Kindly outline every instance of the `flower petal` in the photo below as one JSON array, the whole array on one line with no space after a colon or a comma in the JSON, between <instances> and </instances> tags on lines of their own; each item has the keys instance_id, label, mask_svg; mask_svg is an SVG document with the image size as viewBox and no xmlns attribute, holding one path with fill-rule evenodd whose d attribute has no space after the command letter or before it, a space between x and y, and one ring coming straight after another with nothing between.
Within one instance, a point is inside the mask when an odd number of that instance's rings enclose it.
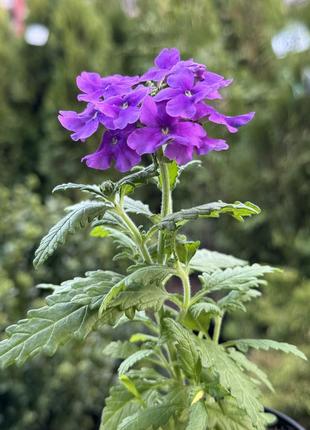
<instances>
[{"instance_id":1,"label":"flower petal","mask_svg":"<svg viewBox=\"0 0 310 430\"><path fill-rule=\"evenodd\" d=\"M177 73L175 73L171 75L167 78L167 82L170 87L173 88L177 88L181 89L185 91L187 90L191 90L194 85L194 73L187 69L182 69Z\"/></svg>"},{"instance_id":2,"label":"flower petal","mask_svg":"<svg viewBox=\"0 0 310 430\"><path fill-rule=\"evenodd\" d=\"M196 113L196 108L194 103L192 99L182 94L181 94L168 101L166 108L167 114L173 117L179 117L187 118L191 119Z\"/></svg>"},{"instance_id":3,"label":"flower petal","mask_svg":"<svg viewBox=\"0 0 310 430\"><path fill-rule=\"evenodd\" d=\"M165 143L162 135L157 128L152 128L146 127L137 129L130 134L128 138L128 146L136 151L140 155L148 153L154 153L161 145Z\"/></svg>"},{"instance_id":4,"label":"flower petal","mask_svg":"<svg viewBox=\"0 0 310 430\"><path fill-rule=\"evenodd\" d=\"M246 114L234 116L227 116L218 112L213 108L209 107L209 112L208 117L209 121L219 124L221 124L225 125L228 131L232 133L236 133L238 130L238 128L246 124L254 118L255 112L251 112Z\"/></svg>"},{"instance_id":5,"label":"flower petal","mask_svg":"<svg viewBox=\"0 0 310 430\"><path fill-rule=\"evenodd\" d=\"M180 93L179 89L168 88L164 88L166 89L163 89L152 98L157 102L164 101L164 100L168 100L180 94Z\"/></svg>"},{"instance_id":6,"label":"flower petal","mask_svg":"<svg viewBox=\"0 0 310 430\"><path fill-rule=\"evenodd\" d=\"M154 63L158 68L163 69L169 69L175 65L179 60L180 62L180 52L175 48L164 48L157 56L154 61Z\"/></svg>"},{"instance_id":7,"label":"flower petal","mask_svg":"<svg viewBox=\"0 0 310 430\"><path fill-rule=\"evenodd\" d=\"M199 148L196 149L198 155L204 155L211 151L218 151L227 150L229 147L225 140L221 139L212 138L208 136L205 136L205 137L201 139Z\"/></svg>"},{"instance_id":8,"label":"flower petal","mask_svg":"<svg viewBox=\"0 0 310 430\"><path fill-rule=\"evenodd\" d=\"M185 164L191 160L192 160L194 147L188 144L188 143L187 139L180 138L176 138L169 142L164 151L165 156L171 160L175 160L178 164Z\"/></svg>"},{"instance_id":9,"label":"flower petal","mask_svg":"<svg viewBox=\"0 0 310 430\"><path fill-rule=\"evenodd\" d=\"M158 124L158 114L157 107L152 97L151 96L147 96L144 100L141 111L141 114L140 119L143 124L147 126L154 127Z\"/></svg>"}]
</instances>

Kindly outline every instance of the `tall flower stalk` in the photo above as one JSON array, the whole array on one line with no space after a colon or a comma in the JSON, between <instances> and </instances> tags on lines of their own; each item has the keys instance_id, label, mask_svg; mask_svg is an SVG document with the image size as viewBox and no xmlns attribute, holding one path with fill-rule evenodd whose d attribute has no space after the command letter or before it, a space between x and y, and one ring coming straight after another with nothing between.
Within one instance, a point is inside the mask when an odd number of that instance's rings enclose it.
<instances>
[{"instance_id":1,"label":"tall flower stalk","mask_svg":"<svg viewBox=\"0 0 310 430\"><path fill-rule=\"evenodd\" d=\"M98 185L70 183L57 186L54 191L78 190L88 195L88 199L67 208L66 214L43 238L35 254L34 265L39 266L75 233L87 226L91 226L91 236L112 238L118 251L114 257L128 262L125 274L101 268L57 285L45 285L53 291L46 298L46 306L28 312L27 317L7 329L8 338L0 342L0 365L22 364L28 359L42 352L52 354L63 344L75 337L84 340L91 331L102 325L140 327L128 340L111 342L103 352L113 359L121 359L117 380L105 402L100 430L206 430L232 429L263 430L274 418L265 412L260 399L260 386L264 385L273 390L268 378L247 356L249 348L276 349L304 358L304 354L292 345L265 339L239 339L224 341L221 335L223 318L235 311L246 311L245 304L260 295L259 287L265 284L264 276L276 270L269 266L253 265L232 256L200 248L200 241L190 241L181 230L186 224L200 218L215 218L227 214L239 221L260 213L259 207L249 202L226 203L221 200L174 212L172 193L181 180L182 171L197 165L194 156L228 149L226 141L207 135L209 122L224 125L232 134L252 119L254 112L231 117L220 113L208 103L221 97L220 90L233 82L210 71L203 65L191 60L181 61L179 51L174 48L161 51L154 61L154 66L140 77L116 76L103 77L96 73L83 72L76 80L79 90L78 100L87 104L83 112L61 111L59 117L61 124L72 132L71 139L83 141L102 128L103 134L98 151L83 158L88 167L101 170L114 166L121 172L131 171L116 182L106 181ZM157 187L161 193L161 213L153 213L148 205L131 197L137 188L147 184ZM144 154L146 167L139 164ZM192 289L191 279L200 287ZM143 223L135 223L136 215Z\"/></svg>"}]
</instances>

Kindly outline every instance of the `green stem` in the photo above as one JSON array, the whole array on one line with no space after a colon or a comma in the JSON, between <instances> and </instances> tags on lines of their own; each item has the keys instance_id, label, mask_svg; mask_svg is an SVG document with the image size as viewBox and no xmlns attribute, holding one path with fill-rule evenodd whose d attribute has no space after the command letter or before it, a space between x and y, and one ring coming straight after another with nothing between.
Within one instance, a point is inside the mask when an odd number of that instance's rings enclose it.
<instances>
[{"instance_id":1,"label":"green stem","mask_svg":"<svg viewBox=\"0 0 310 430\"><path fill-rule=\"evenodd\" d=\"M118 214L122 219L130 232L135 242L138 246L141 254L146 263L153 264L153 262L148 250L142 238L140 231L131 219L126 213L120 205L116 205L115 208Z\"/></svg>"},{"instance_id":2,"label":"green stem","mask_svg":"<svg viewBox=\"0 0 310 430\"><path fill-rule=\"evenodd\" d=\"M185 315L191 303L191 286L190 284L188 272L183 268L181 263L177 260L177 273L182 282L183 290L183 306L182 313Z\"/></svg>"},{"instance_id":3,"label":"green stem","mask_svg":"<svg viewBox=\"0 0 310 430\"><path fill-rule=\"evenodd\" d=\"M163 218L172 212L172 202L170 186L169 170L168 169L167 163L163 162L162 155L159 158L159 163L160 177L162 193L161 210L161 217ZM164 237L163 231L159 231L158 250L158 259L160 263L165 262Z\"/></svg>"},{"instance_id":4,"label":"green stem","mask_svg":"<svg viewBox=\"0 0 310 430\"><path fill-rule=\"evenodd\" d=\"M215 325L214 326L213 341L216 343L220 342L219 341L220 334L223 318L222 316L217 316L214 320Z\"/></svg>"}]
</instances>

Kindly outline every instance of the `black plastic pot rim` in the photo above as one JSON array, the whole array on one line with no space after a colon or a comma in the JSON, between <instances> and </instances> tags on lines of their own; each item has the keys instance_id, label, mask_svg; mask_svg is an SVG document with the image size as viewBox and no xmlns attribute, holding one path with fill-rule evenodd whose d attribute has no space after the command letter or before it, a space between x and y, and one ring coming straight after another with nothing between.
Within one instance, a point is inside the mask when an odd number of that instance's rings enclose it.
<instances>
[{"instance_id":1,"label":"black plastic pot rim","mask_svg":"<svg viewBox=\"0 0 310 430\"><path fill-rule=\"evenodd\" d=\"M287 424L289 425L296 430L307 430L291 418L284 414L272 408L266 407L265 406L265 411L274 415L279 419L281 424Z\"/></svg>"}]
</instances>

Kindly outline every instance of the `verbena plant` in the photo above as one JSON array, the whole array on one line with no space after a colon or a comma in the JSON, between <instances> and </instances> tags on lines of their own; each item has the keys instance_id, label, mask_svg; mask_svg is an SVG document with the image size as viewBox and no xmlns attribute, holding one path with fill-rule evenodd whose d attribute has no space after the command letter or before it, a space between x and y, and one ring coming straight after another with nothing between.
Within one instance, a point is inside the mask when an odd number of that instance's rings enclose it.
<instances>
[{"instance_id":1,"label":"verbena plant","mask_svg":"<svg viewBox=\"0 0 310 430\"><path fill-rule=\"evenodd\" d=\"M155 65L141 77L112 76L102 77L96 73L83 72L76 80L81 93L77 98L88 104L83 112L61 111L59 118L62 125L73 132L72 140L85 140L103 126L104 130L100 148L84 158L88 167L105 170L113 163L118 170L131 172L116 182L106 181L99 186L70 183L57 186L54 191L77 190L87 193L89 198L67 208L65 217L56 224L42 240L35 256L34 265L39 266L72 234L90 225L92 236L109 237L117 244L118 253L114 258L129 261L126 274L99 269L58 285L45 285L53 291L46 299L46 306L28 312L27 317L7 329L8 338L0 342L0 364L4 367L14 363L20 365L30 358L42 352L54 354L58 347L73 338L84 340L91 331L104 324L116 327L134 322L139 323L140 331L132 335L129 340L112 342L102 351L109 356L123 360L118 368L118 380L111 390L103 411L101 430L189 429L193 430L216 429L220 430L265 429L270 417L266 414L260 400L260 384L273 389L266 375L245 355L250 348L265 349L273 348L305 358L304 354L291 345L270 340L238 339L222 342L220 335L224 315L239 310L245 311L246 302L260 296L259 287L265 284L263 277L275 269L268 266L253 265L231 256L199 248L199 241L191 241L181 232L184 225L199 218L215 218L227 213L238 221L261 212L257 206L249 202L226 203L219 201L174 212L171 195L185 169L197 166L200 161L192 161L193 155L228 149L225 140L210 138L204 128L210 122L222 124L232 133L253 118L254 113L232 117L221 114L205 101L221 98L220 89L232 83L192 60L181 61L177 49L165 49L155 58ZM129 196L136 188L150 183L162 193L161 213L152 213L148 205ZM142 154L150 154L151 163L145 167L139 166ZM196 273L201 286L193 290L189 276ZM144 220L143 225L135 225L130 214ZM174 282L178 277L182 288ZM166 288L169 280L174 288Z\"/></svg>"}]
</instances>

